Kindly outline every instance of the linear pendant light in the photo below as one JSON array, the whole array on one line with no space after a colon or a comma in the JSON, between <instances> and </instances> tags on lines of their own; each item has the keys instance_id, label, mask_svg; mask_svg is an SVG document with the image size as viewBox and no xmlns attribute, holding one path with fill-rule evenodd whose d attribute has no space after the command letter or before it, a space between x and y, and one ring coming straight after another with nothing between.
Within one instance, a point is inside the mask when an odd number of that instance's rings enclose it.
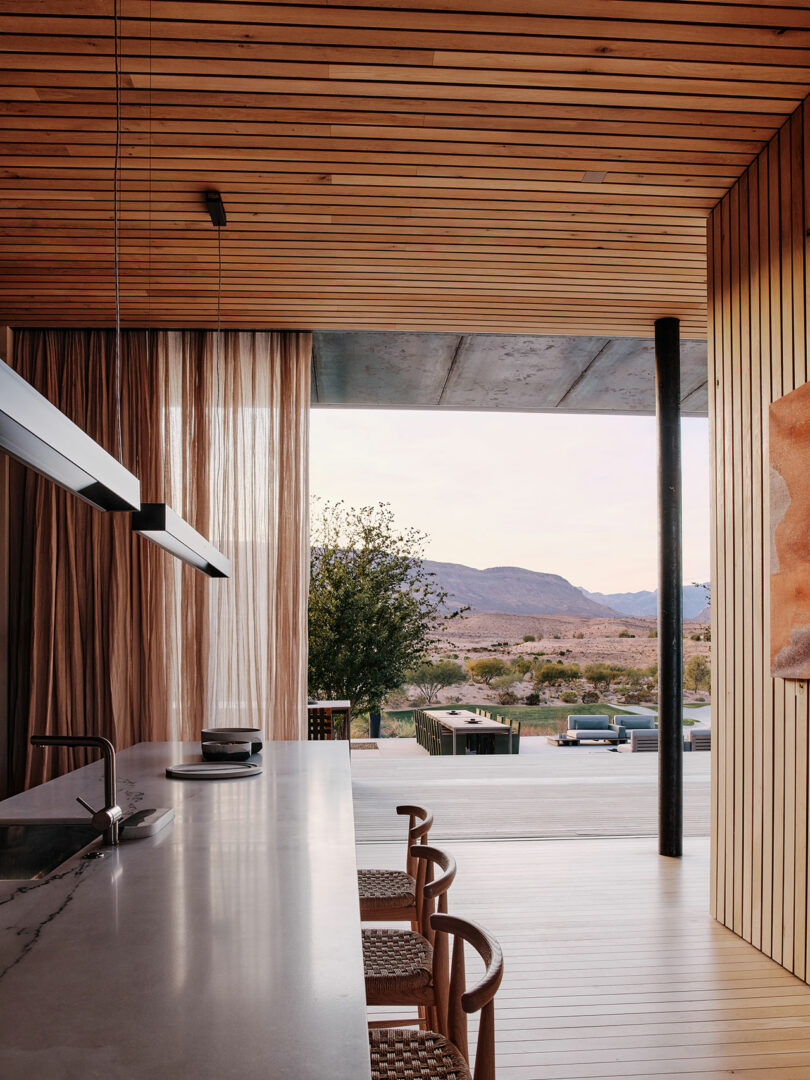
<instances>
[{"instance_id":1,"label":"linear pendant light","mask_svg":"<svg viewBox=\"0 0 810 1080\"><path fill-rule=\"evenodd\" d=\"M13 457L99 509L106 511L131 511L140 507L140 484L138 479L8 365L0 359L0 447Z\"/></svg>"},{"instance_id":2,"label":"linear pendant light","mask_svg":"<svg viewBox=\"0 0 810 1080\"><path fill-rule=\"evenodd\" d=\"M230 560L214 547L187 522L164 503L144 503L132 517L133 530L212 578L229 578L231 570Z\"/></svg>"}]
</instances>

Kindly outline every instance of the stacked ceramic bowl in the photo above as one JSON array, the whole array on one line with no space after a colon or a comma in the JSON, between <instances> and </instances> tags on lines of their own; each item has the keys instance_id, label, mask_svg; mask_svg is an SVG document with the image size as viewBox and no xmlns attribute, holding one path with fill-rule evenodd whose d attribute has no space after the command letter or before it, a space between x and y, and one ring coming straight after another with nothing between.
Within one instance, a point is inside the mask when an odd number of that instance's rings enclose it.
<instances>
[{"instance_id":1,"label":"stacked ceramic bowl","mask_svg":"<svg viewBox=\"0 0 810 1080\"><path fill-rule=\"evenodd\" d=\"M260 752L263 745L261 728L211 728L201 730L202 757L207 761L220 762L232 762L247 761L252 755Z\"/></svg>"}]
</instances>

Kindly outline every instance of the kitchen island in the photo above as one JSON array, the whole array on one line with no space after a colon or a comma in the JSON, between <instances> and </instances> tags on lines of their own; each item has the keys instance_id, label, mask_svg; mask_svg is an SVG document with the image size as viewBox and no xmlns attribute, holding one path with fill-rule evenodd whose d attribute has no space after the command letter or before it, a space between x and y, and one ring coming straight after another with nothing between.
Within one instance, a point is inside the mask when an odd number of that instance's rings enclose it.
<instances>
[{"instance_id":1,"label":"kitchen island","mask_svg":"<svg viewBox=\"0 0 810 1080\"><path fill-rule=\"evenodd\" d=\"M175 821L153 837L123 842L96 862L77 855L40 881L0 881L0 1075L6 1080L21 1078L216 1080L364 1080L370 1076L348 751L345 743L274 742L264 745L262 776L216 782L167 779L164 768L183 760L200 760L198 743L142 743L118 754L118 800L125 813L145 807L174 807ZM75 796L101 806L103 766L98 762L0 803L0 819L81 819Z\"/></svg>"}]
</instances>

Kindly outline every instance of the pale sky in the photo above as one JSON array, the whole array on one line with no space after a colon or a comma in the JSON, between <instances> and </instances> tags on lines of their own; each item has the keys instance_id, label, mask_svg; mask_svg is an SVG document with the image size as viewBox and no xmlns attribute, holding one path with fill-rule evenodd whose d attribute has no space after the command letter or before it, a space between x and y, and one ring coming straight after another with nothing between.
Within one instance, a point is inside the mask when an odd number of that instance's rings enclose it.
<instances>
[{"instance_id":1,"label":"pale sky","mask_svg":"<svg viewBox=\"0 0 810 1080\"><path fill-rule=\"evenodd\" d=\"M311 494L357 506L389 502L401 527L413 526L429 534L428 558L481 568L507 565L560 574L574 584L596 592L627 592L657 587L656 454L655 418L545 414L431 412L423 411L313 409L311 415ZM708 580L710 566L708 420L687 418L682 423L684 583Z\"/></svg>"}]
</instances>

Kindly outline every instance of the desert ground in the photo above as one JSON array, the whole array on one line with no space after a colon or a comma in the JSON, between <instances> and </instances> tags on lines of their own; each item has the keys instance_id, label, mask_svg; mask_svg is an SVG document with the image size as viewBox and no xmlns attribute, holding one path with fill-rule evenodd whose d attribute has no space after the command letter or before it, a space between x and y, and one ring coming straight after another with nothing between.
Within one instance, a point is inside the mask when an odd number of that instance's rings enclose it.
<instances>
[{"instance_id":1,"label":"desert ground","mask_svg":"<svg viewBox=\"0 0 810 1080\"><path fill-rule=\"evenodd\" d=\"M509 660L522 655L535 659L581 664L604 662L628 667L645 668L657 661L658 639L649 635L657 626L653 617L592 618L588 617L524 615L490 613L467 613L438 627L433 658L450 656L460 662L493 656ZM497 692L478 683L471 683L445 689L439 693L439 702L462 701L473 704L497 703ZM711 644L706 640L693 641L691 635L703 636L709 629L708 624L688 621L684 623L684 663L697 654L709 657ZM529 676L513 688L521 700L533 690ZM708 693L685 693L685 701L708 700ZM543 693L543 702L554 703L556 698ZM537 640L523 643L523 636L533 635Z\"/></svg>"}]
</instances>

